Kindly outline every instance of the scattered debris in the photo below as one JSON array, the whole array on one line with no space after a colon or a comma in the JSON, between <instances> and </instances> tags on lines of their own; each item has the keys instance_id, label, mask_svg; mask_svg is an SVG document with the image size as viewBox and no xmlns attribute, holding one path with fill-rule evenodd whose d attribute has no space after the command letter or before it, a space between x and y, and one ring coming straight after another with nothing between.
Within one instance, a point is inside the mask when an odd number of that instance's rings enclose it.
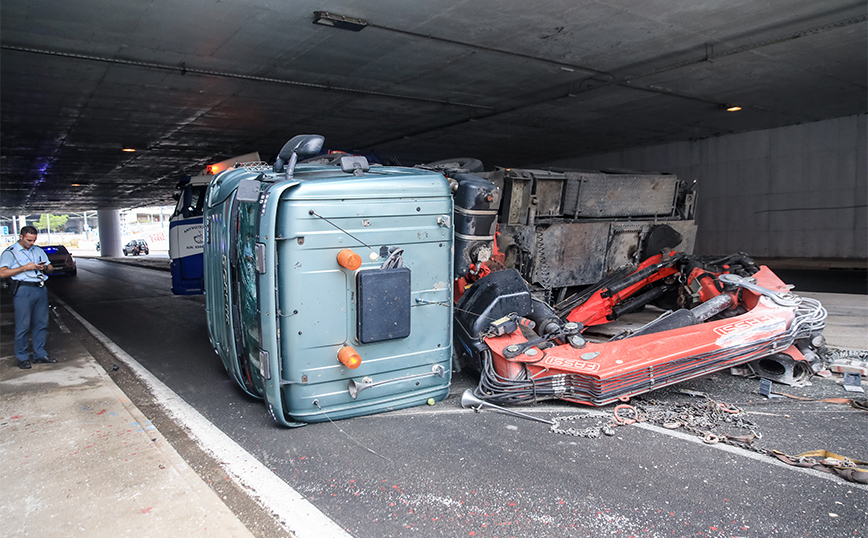
<instances>
[{"instance_id":1,"label":"scattered debris","mask_svg":"<svg viewBox=\"0 0 868 538\"><path fill-rule=\"evenodd\" d=\"M772 382L769 380L764 378L760 380L760 385L758 393L763 396L767 398L780 398L785 396L772 392Z\"/></svg>"},{"instance_id":2,"label":"scattered debris","mask_svg":"<svg viewBox=\"0 0 868 538\"><path fill-rule=\"evenodd\" d=\"M861 385L862 379L862 373L857 373L847 372L844 373L843 386L846 391L853 392L857 392L864 393L864 390Z\"/></svg>"}]
</instances>

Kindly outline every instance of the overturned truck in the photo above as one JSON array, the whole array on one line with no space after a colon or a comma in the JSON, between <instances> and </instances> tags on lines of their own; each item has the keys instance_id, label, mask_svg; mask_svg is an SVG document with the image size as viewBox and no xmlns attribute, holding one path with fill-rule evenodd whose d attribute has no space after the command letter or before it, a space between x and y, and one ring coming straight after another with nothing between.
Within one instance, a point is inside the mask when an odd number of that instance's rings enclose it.
<instances>
[{"instance_id":1,"label":"overturned truck","mask_svg":"<svg viewBox=\"0 0 868 538\"><path fill-rule=\"evenodd\" d=\"M479 371L478 398L505 403L524 403L554 398L598 406L721 369L764 359L801 365L810 372L826 315L819 303L791 295L785 283L743 254L716 259L693 256L695 194L686 183L666 174L503 169L485 172L477 160L459 159L406 168L370 165L364 157L347 155L324 162L303 162L321 151L323 137L305 134L287 142L274 164L244 163L213 177L206 196L204 261L207 314L211 342L230 375L247 393L264 399L273 419L286 427L368 414L442 400L448 393L452 372L464 366ZM642 326L601 338L597 329L645 307L660 309L661 315Z\"/></svg>"}]
</instances>

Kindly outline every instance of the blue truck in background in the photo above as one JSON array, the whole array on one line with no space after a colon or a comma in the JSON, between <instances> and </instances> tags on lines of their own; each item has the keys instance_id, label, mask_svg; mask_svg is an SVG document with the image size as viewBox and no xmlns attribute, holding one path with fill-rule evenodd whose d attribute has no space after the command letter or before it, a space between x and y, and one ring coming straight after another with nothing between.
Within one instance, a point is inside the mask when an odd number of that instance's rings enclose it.
<instances>
[{"instance_id":1,"label":"blue truck in background","mask_svg":"<svg viewBox=\"0 0 868 538\"><path fill-rule=\"evenodd\" d=\"M203 218L205 195L208 185L215 174L246 162L258 162L260 158L258 153L254 152L229 159L208 166L197 176L186 176L178 183L174 196L176 203L174 211L170 218L169 247L170 267L172 279L172 292L177 295L192 295L204 293L204 277L203 260L204 236Z\"/></svg>"}]
</instances>

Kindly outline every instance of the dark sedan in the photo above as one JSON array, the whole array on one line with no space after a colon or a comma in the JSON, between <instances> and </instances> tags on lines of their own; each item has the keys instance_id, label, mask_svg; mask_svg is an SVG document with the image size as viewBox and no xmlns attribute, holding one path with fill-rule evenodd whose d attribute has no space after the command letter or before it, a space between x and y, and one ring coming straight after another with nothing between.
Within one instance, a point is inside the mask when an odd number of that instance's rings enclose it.
<instances>
[{"instance_id":1,"label":"dark sedan","mask_svg":"<svg viewBox=\"0 0 868 538\"><path fill-rule=\"evenodd\" d=\"M51 273L46 274L53 275L64 274L72 276L77 275L77 268L75 260L65 246L61 245L50 245L41 247L46 254L53 269Z\"/></svg>"}]
</instances>

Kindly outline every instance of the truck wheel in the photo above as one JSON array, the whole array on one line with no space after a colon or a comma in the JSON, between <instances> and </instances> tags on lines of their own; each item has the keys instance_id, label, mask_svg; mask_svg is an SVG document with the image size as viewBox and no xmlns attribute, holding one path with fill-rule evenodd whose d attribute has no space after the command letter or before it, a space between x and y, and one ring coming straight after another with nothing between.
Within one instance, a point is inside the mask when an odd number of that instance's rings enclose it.
<instances>
[{"instance_id":1,"label":"truck wheel","mask_svg":"<svg viewBox=\"0 0 868 538\"><path fill-rule=\"evenodd\" d=\"M484 168L483 162L475 158L465 157L461 157L457 158L445 159L424 164L423 167L428 168L432 168L442 170L462 170L468 173L482 172Z\"/></svg>"},{"instance_id":2,"label":"truck wheel","mask_svg":"<svg viewBox=\"0 0 868 538\"><path fill-rule=\"evenodd\" d=\"M338 153L324 154L308 158L300 161L299 164L310 164L333 165L340 165L341 157L350 156L350 154L342 152L336 152Z\"/></svg>"}]
</instances>

